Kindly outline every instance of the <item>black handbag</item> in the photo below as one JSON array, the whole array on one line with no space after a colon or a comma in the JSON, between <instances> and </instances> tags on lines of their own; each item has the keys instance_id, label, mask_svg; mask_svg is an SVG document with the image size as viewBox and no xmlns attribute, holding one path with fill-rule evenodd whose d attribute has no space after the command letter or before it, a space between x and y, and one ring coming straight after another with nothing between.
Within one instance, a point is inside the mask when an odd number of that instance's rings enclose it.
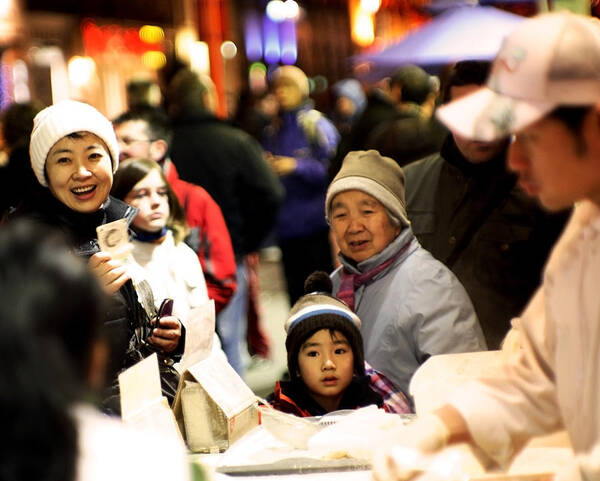
<instances>
[{"instance_id":1,"label":"black handbag","mask_svg":"<svg viewBox=\"0 0 600 481\"><path fill-rule=\"evenodd\" d=\"M180 354L169 355L147 341L156 325L158 318L162 316L163 312L159 313L155 306L154 296L150 287L147 281L144 280L135 284L136 293L138 294L139 303L142 307L140 315L136 316L138 323L130 340L129 347L126 353L126 366L131 366L151 355L157 353L162 392L171 406L174 400L177 390L180 376L178 372L174 367L175 362L179 360ZM182 329L182 337L180 341L180 345L184 345L184 335Z\"/></svg>"}]
</instances>

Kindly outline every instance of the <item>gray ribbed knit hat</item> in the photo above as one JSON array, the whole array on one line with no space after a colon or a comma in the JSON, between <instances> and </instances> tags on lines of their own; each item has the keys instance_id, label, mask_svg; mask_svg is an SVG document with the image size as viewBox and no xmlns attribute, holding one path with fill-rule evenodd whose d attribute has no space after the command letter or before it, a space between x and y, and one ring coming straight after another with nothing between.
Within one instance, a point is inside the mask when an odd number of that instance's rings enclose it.
<instances>
[{"instance_id":1,"label":"gray ribbed knit hat","mask_svg":"<svg viewBox=\"0 0 600 481\"><path fill-rule=\"evenodd\" d=\"M406 211L405 192L405 178L403 170L392 158L382 156L376 149L366 151L353 151L348 153L344 159L340 170L329 186L326 197L326 220L331 223L331 205L334 198L340 192L351 190L360 190L370 195L376 199L395 217L405 226L410 226Z\"/></svg>"},{"instance_id":2,"label":"gray ribbed knit hat","mask_svg":"<svg viewBox=\"0 0 600 481\"><path fill-rule=\"evenodd\" d=\"M51 149L59 140L68 135L77 132L89 132L99 137L107 145L112 162L113 172L117 171L119 155L118 142L111 122L92 106L88 104L71 100L65 100L48 107L39 112L34 119L34 124L29 148L32 168L40 184L47 187L45 172L45 165L48 154Z\"/></svg>"}]
</instances>

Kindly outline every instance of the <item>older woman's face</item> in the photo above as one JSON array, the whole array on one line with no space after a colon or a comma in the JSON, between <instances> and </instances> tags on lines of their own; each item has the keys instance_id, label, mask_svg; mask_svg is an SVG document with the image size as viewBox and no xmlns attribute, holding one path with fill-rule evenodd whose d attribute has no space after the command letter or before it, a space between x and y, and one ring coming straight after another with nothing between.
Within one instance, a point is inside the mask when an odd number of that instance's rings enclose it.
<instances>
[{"instance_id":1,"label":"older woman's face","mask_svg":"<svg viewBox=\"0 0 600 481\"><path fill-rule=\"evenodd\" d=\"M60 140L50 149L46 162L46 172L49 189L55 197L72 210L83 213L89 213L97 211L109 195L112 184L112 163L106 144L97 136L87 132L83 132L74 137L64 137Z\"/></svg>"},{"instance_id":2,"label":"older woman's face","mask_svg":"<svg viewBox=\"0 0 600 481\"><path fill-rule=\"evenodd\" d=\"M357 262L365 260L380 252L391 243L400 232L402 227L393 225L383 205L376 199L370 195L358 190L348 190L338 194L333 198L331 210L331 225L341 251L343 255Z\"/></svg>"}]
</instances>

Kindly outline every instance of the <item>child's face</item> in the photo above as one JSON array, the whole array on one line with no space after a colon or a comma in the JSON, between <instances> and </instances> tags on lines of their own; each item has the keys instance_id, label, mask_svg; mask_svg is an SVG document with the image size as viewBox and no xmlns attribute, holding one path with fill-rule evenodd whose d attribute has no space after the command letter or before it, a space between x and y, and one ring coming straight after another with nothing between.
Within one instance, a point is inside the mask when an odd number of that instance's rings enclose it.
<instances>
[{"instance_id":1,"label":"child's face","mask_svg":"<svg viewBox=\"0 0 600 481\"><path fill-rule=\"evenodd\" d=\"M95 135L88 132L84 132L76 137L62 137L50 150L46 160L46 172L49 189L56 198L72 210L83 213L91 213L97 211L109 195L112 184L112 162L107 148L103 141Z\"/></svg>"},{"instance_id":2,"label":"child's face","mask_svg":"<svg viewBox=\"0 0 600 481\"><path fill-rule=\"evenodd\" d=\"M330 411L337 409L345 391L352 379L354 368L354 356L349 343L344 335L338 331L334 331L333 336L328 329L321 329L315 333L304 342L298 354L298 362L301 377L314 399L324 408Z\"/></svg>"},{"instance_id":3,"label":"child's face","mask_svg":"<svg viewBox=\"0 0 600 481\"><path fill-rule=\"evenodd\" d=\"M137 183L124 199L126 203L138 208L139 212L133 222L133 226L141 230L148 232L155 232L159 231L166 226L170 213L167 187L157 170L153 170Z\"/></svg>"}]
</instances>

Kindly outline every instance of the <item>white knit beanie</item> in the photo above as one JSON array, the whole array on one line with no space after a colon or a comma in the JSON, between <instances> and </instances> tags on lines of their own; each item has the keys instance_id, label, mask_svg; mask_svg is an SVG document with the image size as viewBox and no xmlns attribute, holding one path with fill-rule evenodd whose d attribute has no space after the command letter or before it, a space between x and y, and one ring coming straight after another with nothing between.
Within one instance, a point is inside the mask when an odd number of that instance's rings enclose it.
<instances>
[{"instance_id":1,"label":"white knit beanie","mask_svg":"<svg viewBox=\"0 0 600 481\"><path fill-rule=\"evenodd\" d=\"M114 130L111 122L93 107L88 104L71 100L65 100L44 109L38 113L34 119L34 124L29 149L32 168L39 182L43 186L48 187L45 174L45 164L49 151L59 140L68 135L77 132L88 132L96 135L107 145L112 162L113 173L117 170L119 154L118 144Z\"/></svg>"}]
</instances>

